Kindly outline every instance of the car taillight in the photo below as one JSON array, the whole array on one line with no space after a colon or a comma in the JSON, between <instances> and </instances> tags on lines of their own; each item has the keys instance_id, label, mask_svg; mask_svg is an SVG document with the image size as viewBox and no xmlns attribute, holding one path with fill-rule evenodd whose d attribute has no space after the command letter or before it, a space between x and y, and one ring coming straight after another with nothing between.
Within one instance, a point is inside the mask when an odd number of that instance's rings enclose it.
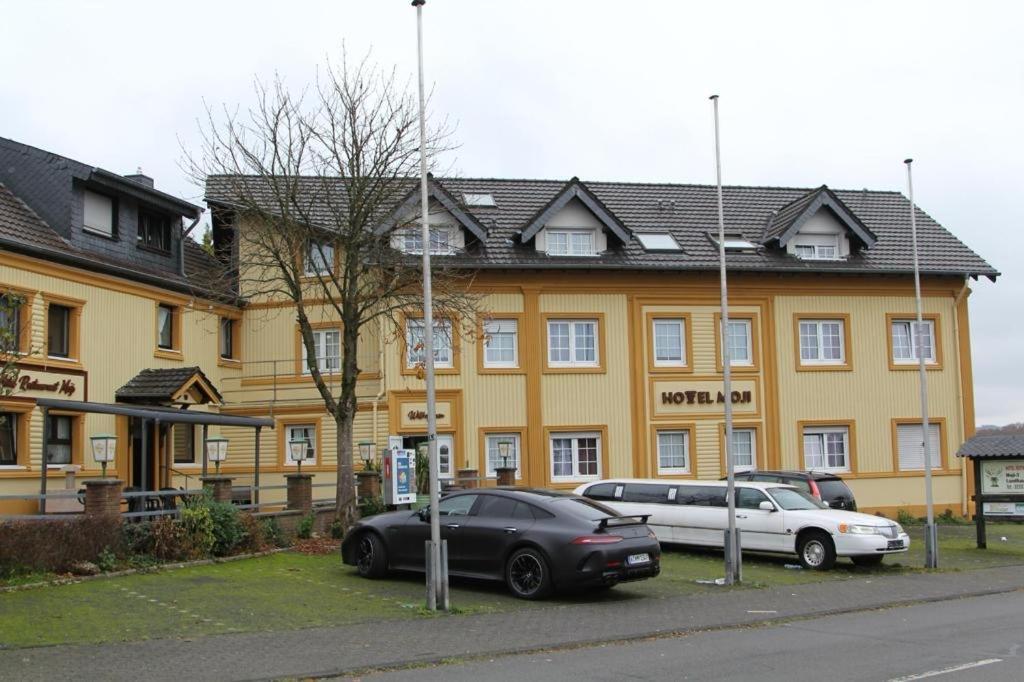
<instances>
[{"instance_id":1,"label":"car taillight","mask_svg":"<svg viewBox=\"0 0 1024 682\"><path fill-rule=\"evenodd\" d=\"M582 545L612 544L620 542L624 539L622 536L612 535L586 535L577 537L571 541L571 544Z\"/></svg>"},{"instance_id":2,"label":"car taillight","mask_svg":"<svg viewBox=\"0 0 1024 682\"><path fill-rule=\"evenodd\" d=\"M819 487L812 478L809 482L810 487L810 491L812 495L820 500L822 499Z\"/></svg>"}]
</instances>

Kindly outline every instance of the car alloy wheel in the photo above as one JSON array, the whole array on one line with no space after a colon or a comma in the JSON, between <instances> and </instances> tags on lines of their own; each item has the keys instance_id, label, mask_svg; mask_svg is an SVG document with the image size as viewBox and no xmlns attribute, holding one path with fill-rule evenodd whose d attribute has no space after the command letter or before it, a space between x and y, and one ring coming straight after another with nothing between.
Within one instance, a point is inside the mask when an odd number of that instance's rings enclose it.
<instances>
[{"instance_id":1,"label":"car alloy wheel","mask_svg":"<svg viewBox=\"0 0 1024 682\"><path fill-rule=\"evenodd\" d=\"M802 535L797 548L801 564L807 569L816 570L828 570L834 566L836 559L836 552L830 536L823 531L813 530Z\"/></svg>"},{"instance_id":2,"label":"car alloy wheel","mask_svg":"<svg viewBox=\"0 0 1024 682\"><path fill-rule=\"evenodd\" d=\"M367 533L360 538L358 548L356 565L359 573L365 576L370 573L374 564L375 552L374 544L372 536Z\"/></svg>"},{"instance_id":3,"label":"car alloy wheel","mask_svg":"<svg viewBox=\"0 0 1024 682\"><path fill-rule=\"evenodd\" d=\"M803 552L804 559L806 563L813 567L818 567L823 563L825 555L825 549L821 541L816 539L806 543Z\"/></svg>"},{"instance_id":4,"label":"car alloy wheel","mask_svg":"<svg viewBox=\"0 0 1024 682\"><path fill-rule=\"evenodd\" d=\"M509 587L515 596L526 599L537 599L543 597L549 590L551 583L546 561L538 551L532 548L523 548L513 553L509 559L506 568L506 580Z\"/></svg>"}]
</instances>

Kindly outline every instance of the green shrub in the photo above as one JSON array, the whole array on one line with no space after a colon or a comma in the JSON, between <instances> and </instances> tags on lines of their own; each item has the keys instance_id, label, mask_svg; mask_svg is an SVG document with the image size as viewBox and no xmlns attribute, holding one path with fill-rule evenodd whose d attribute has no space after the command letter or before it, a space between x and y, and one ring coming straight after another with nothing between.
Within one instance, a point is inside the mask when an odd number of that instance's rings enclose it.
<instances>
[{"instance_id":1,"label":"green shrub","mask_svg":"<svg viewBox=\"0 0 1024 682\"><path fill-rule=\"evenodd\" d=\"M262 528L263 536L268 545L276 547L284 547L288 546L288 541L275 518L271 517L258 522Z\"/></svg>"},{"instance_id":2,"label":"green shrub","mask_svg":"<svg viewBox=\"0 0 1024 682\"><path fill-rule=\"evenodd\" d=\"M95 562L102 551L111 547L111 552L120 545L122 519L115 516L88 516L82 515L75 518L0 522L0 575L12 575L37 571L67 571L73 564L83 561Z\"/></svg>"},{"instance_id":3,"label":"green shrub","mask_svg":"<svg viewBox=\"0 0 1024 682\"><path fill-rule=\"evenodd\" d=\"M315 514L311 513L302 518L298 524L296 534L299 539L308 539L312 537L315 520Z\"/></svg>"},{"instance_id":4,"label":"green shrub","mask_svg":"<svg viewBox=\"0 0 1024 682\"><path fill-rule=\"evenodd\" d=\"M212 522L212 532L214 540L211 550L214 556L226 556L238 550L244 543L246 539L246 529L243 527L238 509L233 504L221 502L209 502L204 505L208 509Z\"/></svg>"},{"instance_id":5,"label":"green shrub","mask_svg":"<svg viewBox=\"0 0 1024 682\"><path fill-rule=\"evenodd\" d=\"M162 561L178 561L190 558L192 546L184 525L167 516L160 516L150 524L151 541L150 550L151 556Z\"/></svg>"},{"instance_id":6,"label":"green shrub","mask_svg":"<svg viewBox=\"0 0 1024 682\"><path fill-rule=\"evenodd\" d=\"M108 547L102 550L98 555L95 563L100 570L104 572L109 572L114 570L117 565L117 557L113 551Z\"/></svg>"},{"instance_id":7,"label":"green shrub","mask_svg":"<svg viewBox=\"0 0 1024 682\"><path fill-rule=\"evenodd\" d=\"M210 508L201 500L195 503L187 505L181 510L181 526L183 531L186 553L189 558L200 558L208 556L211 552L216 541L214 533L214 523Z\"/></svg>"},{"instance_id":8,"label":"green shrub","mask_svg":"<svg viewBox=\"0 0 1024 682\"><path fill-rule=\"evenodd\" d=\"M336 518L332 522L330 528L330 536L334 539L339 539L343 538L345 531L344 527L340 520Z\"/></svg>"},{"instance_id":9,"label":"green shrub","mask_svg":"<svg viewBox=\"0 0 1024 682\"><path fill-rule=\"evenodd\" d=\"M936 518L936 522L947 525L967 525L971 523L970 520L964 517L954 514L951 508L948 508Z\"/></svg>"},{"instance_id":10,"label":"green shrub","mask_svg":"<svg viewBox=\"0 0 1024 682\"><path fill-rule=\"evenodd\" d=\"M378 496L373 498L366 498L360 503L359 508L361 517L367 517L386 512L387 510L383 497Z\"/></svg>"},{"instance_id":11,"label":"green shrub","mask_svg":"<svg viewBox=\"0 0 1024 682\"><path fill-rule=\"evenodd\" d=\"M897 510L897 522L901 525L912 525L917 523L917 519L908 511L902 508Z\"/></svg>"},{"instance_id":12,"label":"green shrub","mask_svg":"<svg viewBox=\"0 0 1024 682\"><path fill-rule=\"evenodd\" d=\"M121 549L127 556L142 555L149 555L153 550L153 541L152 522L147 521L136 523L127 523L122 526L121 533Z\"/></svg>"}]
</instances>

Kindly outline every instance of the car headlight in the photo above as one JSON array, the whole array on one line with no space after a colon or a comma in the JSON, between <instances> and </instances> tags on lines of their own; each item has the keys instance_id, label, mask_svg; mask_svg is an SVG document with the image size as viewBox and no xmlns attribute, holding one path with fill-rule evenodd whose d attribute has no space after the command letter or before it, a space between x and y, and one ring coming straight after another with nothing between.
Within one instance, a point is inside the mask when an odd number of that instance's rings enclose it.
<instances>
[{"instance_id":1,"label":"car headlight","mask_svg":"<svg viewBox=\"0 0 1024 682\"><path fill-rule=\"evenodd\" d=\"M882 534L882 528L873 526L854 524L849 524L843 523L839 525L839 533L863 535L871 535Z\"/></svg>"},{"instance_id":2,"label":"car headlight","mask_svg":"<svg viewBox=\"0 0 1024 682\"><path fill-rule=\"evenodd\" d=\"M905 531L904 531L903 527L899 524L894 523L895 529L897 535L904 534Z\"/></svg>"}]
</instances>

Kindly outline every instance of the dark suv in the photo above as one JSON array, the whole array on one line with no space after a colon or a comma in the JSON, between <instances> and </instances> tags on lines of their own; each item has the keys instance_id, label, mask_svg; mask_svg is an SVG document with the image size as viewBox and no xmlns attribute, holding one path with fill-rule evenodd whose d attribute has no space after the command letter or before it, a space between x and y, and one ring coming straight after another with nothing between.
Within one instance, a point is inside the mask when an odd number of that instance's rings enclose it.
<instances>
[{"instance_id":1,"label":"dark suv","mask_svg":"<svg viewBox=\"0 0 1024 682\"><path fill-rule=\"evenodd\" d=\"M795 486L821 500L828 503L831 508L852 511L857 511L856 502L852 492L845 482L838 476L834 474L821 472L781 471L748 471L734 474L737 481L747 481L781 483Z\"/></svg>"}]
</instances>

